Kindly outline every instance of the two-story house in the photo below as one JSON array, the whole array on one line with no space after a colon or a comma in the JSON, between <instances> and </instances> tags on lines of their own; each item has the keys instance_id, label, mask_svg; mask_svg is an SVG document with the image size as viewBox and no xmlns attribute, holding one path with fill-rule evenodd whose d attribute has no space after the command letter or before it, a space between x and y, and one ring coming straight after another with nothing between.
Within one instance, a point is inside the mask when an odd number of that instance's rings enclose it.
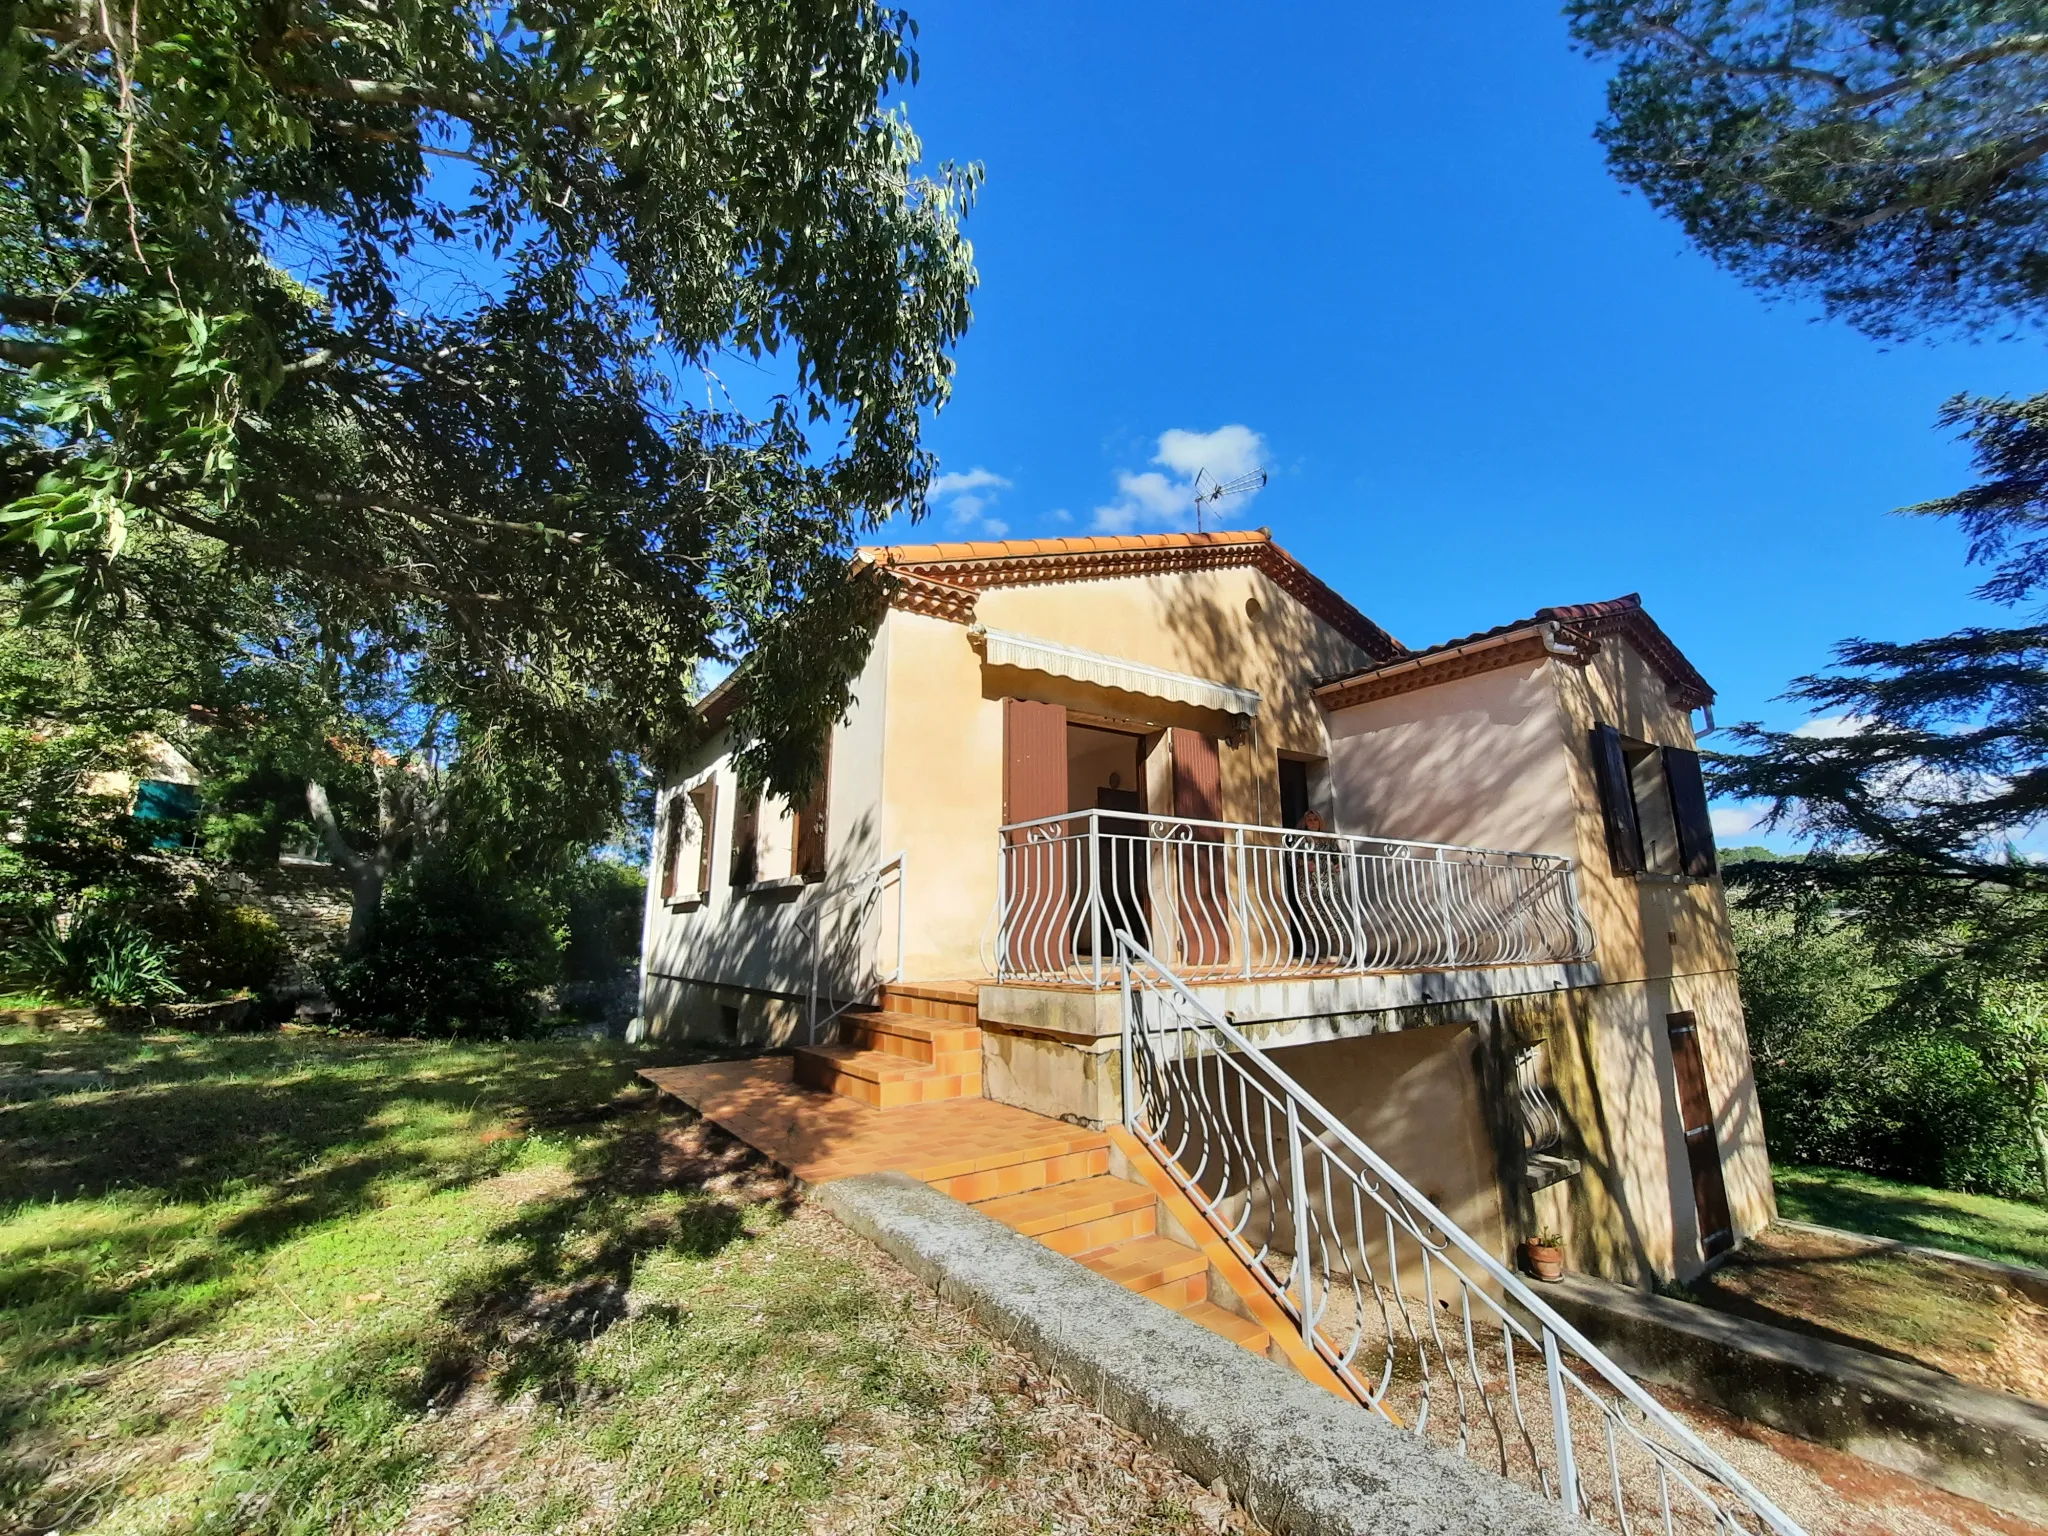
<instances>
[{"instance_id":1,"label":"two-story house","mask_svg":"<svg viewBox=\"0 0 2048 1536\"><path fill-rule=\"evenodd\" d=\"M1686 1274L1772 1217L1769 1174L1693 732L1712 690L1634 598L1554 609L1423 650L1403 646L1259 531L882 547L860 552L852 579L882 582L889 597L846 716L832 732L824 787L803 806L755 802L740 790L721 734L665 789L646 915L642 1012L646 1033L793 1047L796 1081L880 1107L975 1094L1085 1128L1121 1117L1118 931L1145 948L1496 1254L1540 1230L1560 1231L1578 1267L1637 1285ZM937 1046L845 1027L884 987L976 1026ZM705 703L715 727L745 670Z\"/></svg>"}]
</instances>

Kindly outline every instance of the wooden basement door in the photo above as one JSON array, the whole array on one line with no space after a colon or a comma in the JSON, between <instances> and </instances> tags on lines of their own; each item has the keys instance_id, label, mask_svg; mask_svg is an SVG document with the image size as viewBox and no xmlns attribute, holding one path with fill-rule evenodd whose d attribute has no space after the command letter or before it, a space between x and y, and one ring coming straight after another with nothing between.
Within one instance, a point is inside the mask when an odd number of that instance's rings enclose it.
<instances>
[{"instance_id":1,"label":"wooden basement door","mask_svg":"<svg viewBox=\"0 0 2048 1536\"><path fill-rule=\"evenodd\" d=\"M1695 1015L1689 1011L1668 1014L1667 1019L1681 1120L1691 1174L1696 1211L1704 1255L1710 1258L1733 1245L1732 1225Z\"/></svg>"}]
</instances>

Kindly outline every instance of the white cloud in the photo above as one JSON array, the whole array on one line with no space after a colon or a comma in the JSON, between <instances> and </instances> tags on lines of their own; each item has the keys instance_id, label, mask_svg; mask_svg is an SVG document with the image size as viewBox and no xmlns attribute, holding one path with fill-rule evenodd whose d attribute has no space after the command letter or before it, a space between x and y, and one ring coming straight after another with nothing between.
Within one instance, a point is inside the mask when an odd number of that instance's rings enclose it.
<instances>
[{"instance_id":1,"label":"white cloud","mask_svg":"<svg viewBox=\"0 0 2048 1536\"><path fill-rule=\"evenodd\" d=\"M938 508L942 503L950 531L999 538L1007 533L1009 525L1002 519L987 515L1001 492L1011 488L1012 482L988 469L978 466L968 471L943 473L932 479L927 503Z\"/></svg>"},{"instance_id":2,"label":"white cloud","mask_svg":"<svg viewBox=\"0 0 2048 1536\"><path fill-rule=\"evenodd\" d=\"M961 493L986 489L1003 490L1012 487L1009 480L979 466L967 472L951 472L940 474L931 483L929 495L934 500L940 500Z\"/></svg>"},{"instance_id":3,"label":"white cloud","mask_svg":"<svg viewBox=\"0 0 2048 1536\"><path fill-rule=\"evenodd\" d=\"M1216 482L1228 481L1258 468L1265 446L1262 436L1242 424L1229 424L1207 433L1175 428L1161 434L1152 462L1171 472L1123 470L1117 474L1118 495L1114 501L1095 509L1092 526L1098 532L1125 533L1142 526L1184 529L1193 526L1196 475L1203 470ZM1233 500L1239 509L1256 494L1255 490Z\"/></svg>"},{"instance_id":4,"label":"white cloud","mask_svg":"<svg viewBox=\"0 0 2048 1536\"><path fill-rule=\"evenodd\" d=\"M1190 479L1204 468L1218 481L1226 481L1259 468L1265 447L1262 436L1242 424L1229 424L1207 434L1172 428L1160 436L1154 462Z\"/></svg>"},{"instance_id":5,"label":"white cloud","mask_svg":"<svg viewBox=\"0 0 2048 1536\"><path fill-rule=\"evenodd\" d=\"M1717 840L1724 840L1744 835L1754 830L1761 820L1762 813L1747 807L1718 807L1711 810L1710 816L1712 829Z\"/></svg>"},{"instance_id":6,"label":"white cloud","mask_svg":"<svg viewBox=\"0 0 2048 1536\"><path fill-rule=\"evenodd\" d=\"M1853 714L1837 717L1822 717L1810 721L1791 732L1794 737L1821 739L1841 738L1861 734L1873 723L1872 718Z\"/></svg>"}]
</instances>

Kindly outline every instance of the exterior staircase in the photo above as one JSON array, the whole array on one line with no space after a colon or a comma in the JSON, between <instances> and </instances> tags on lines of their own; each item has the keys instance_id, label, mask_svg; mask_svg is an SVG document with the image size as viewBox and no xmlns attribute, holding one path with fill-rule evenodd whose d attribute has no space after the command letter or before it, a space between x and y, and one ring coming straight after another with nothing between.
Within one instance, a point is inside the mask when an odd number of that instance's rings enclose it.
<instances>
[{"instance_id":1,"label":"exterior staircase","mask_svg":"<svg viewBox=\"0 0 2048 1536\"><path fill-rule=\"evenodd\" d=\"M968 1171L927 1178L933 1187L1247 1349L1263 1354L1273 1348L1278 1312L1264 1324L1243 1314L1266 1302L1248 1276L1242 1289L1219 1285L1215 1261L1163 1207L1172 1185L1153 1186L1111 1170L1136 1173L1129 1151L1112 1142L1114 1133L1080 1134L1050 1146L1024 1149L976 1161ZM970 984L900 983L884 986L873 1007L849 1010L838 1018L839 1044L795 1047L791 1078L799 1086L839 1095L879 1111L981 1096L981 1044L977 988Z\"/></svg>"},{"instance_id":2,"label":"exterior staircase","mask_svg":"<svg viewBox=\"0 0 2048 1536\"><path fill-rule=\"evenodd\" d=\"M931 1185L1019 1232L1256 1353L1266 1354L1274 1339L1269 1329L1211 1299L1211 1258L1203 1250L1161 1229L1172 1224L1155 1189L1110 1171L1125 1162L1108 1134L1097 1134L1051 1158L1027 1151L1005 1162L964 1174L930 1179Z\"/></svg>"},{"instance_id":3,"label":"exterior staircase","mask_svg":"<svg viewBox=\"0 0 2048 1536\"><path fill-rule=\"evenodd\" d=\"M795 1047L792 1077L801 1086L846 1096L871 1108L883 1109L981 1096L981 1041L976 988L941 984L892 984L884 987L874 1007L847 1011L838 1018L839 1044Z\"/></svg>"}]
</instances>

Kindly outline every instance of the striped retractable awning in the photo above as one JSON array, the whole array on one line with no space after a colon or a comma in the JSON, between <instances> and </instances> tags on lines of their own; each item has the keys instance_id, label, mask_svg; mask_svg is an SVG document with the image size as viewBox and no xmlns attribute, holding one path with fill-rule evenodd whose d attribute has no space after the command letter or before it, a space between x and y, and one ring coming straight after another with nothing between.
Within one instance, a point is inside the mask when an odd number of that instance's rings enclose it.
<instances>
[{"instance_id":1,"label":"striped retractable awning","mask_svg":"<svg viewBox=\"0 0 2048 1536\"><path fill-rule=\"evenodd\" d=\"M968 629L969 639L982 650L986 664L1036 671L1151 698L1162 699L1238 716L1257 716L1262 696L1256 691L980 625Z\"/></svg>"}]
</instances>

